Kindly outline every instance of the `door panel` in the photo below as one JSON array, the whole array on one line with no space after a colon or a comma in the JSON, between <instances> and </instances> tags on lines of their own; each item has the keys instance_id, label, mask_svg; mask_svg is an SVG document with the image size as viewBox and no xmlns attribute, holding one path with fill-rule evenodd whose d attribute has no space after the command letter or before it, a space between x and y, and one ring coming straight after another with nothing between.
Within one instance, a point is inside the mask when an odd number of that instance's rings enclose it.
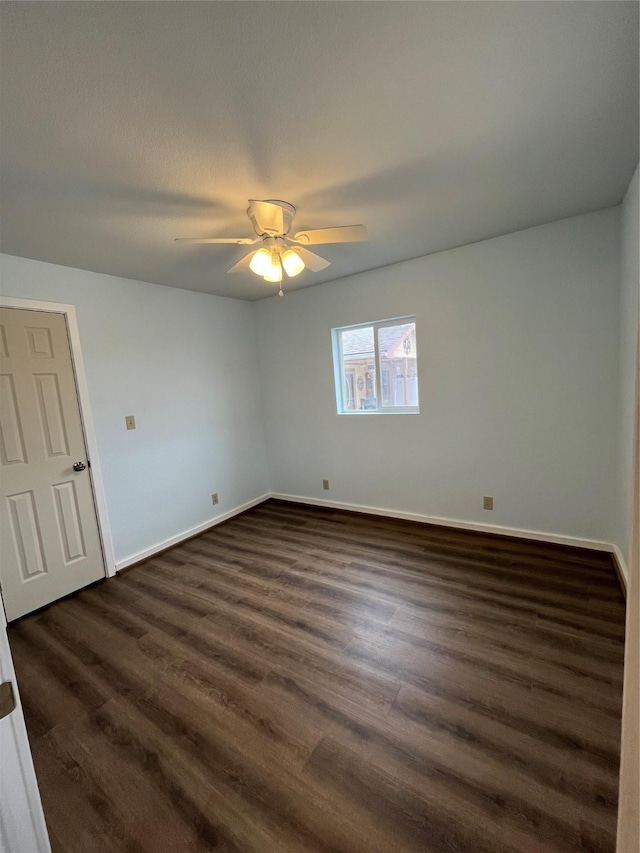
<instances>
[{"instance_id":1,"label":"door panel","mask_svg":"<svg viewBox=\"0 0 640 853\"><path fill-rule=\"evenodd\" d=\"M67 565L75 560L86 557L75 485L74 481L53 485L57 515L57 522L63 549L64 560Z\"/></svg>"},{"instance_id":2,"label":"door panel","mask_svg":"<svg viewBox=\"0 0 640 853\"><path fill-rule=\"evenodd\" d=\"M45 448L45 452L48 458L55 456L68 456L69 451L58 382L56 374L34 374L34 376Z\"/></svg>"},{"instance_id":3,"label":"door panel","mask_svg":"<svg viewBox=\"0 0 640 853\"><path fill-rule=\"evenodd\" d=\"M13 376L1 374L0 379L0 429L1 439L0 444L1 448L0 465L7 465L27 462L24 446L23 431L18 412Z\"/></svg>"},{"instance_id":4,"label":"door panel","mask_svg":"<svg viewBox=\"0 0 640 853\"><path fill-rule=\"evenodd\" d=\"M13 538L13 542L22 580L26 581L36 576L46 572L43 546L37 521L33 491L7 496Z\"/></svg>"},{"instance_id":5,"label":"door panel","mask_svg":"<svg viewBox=\"0 0 640 853\"><path fill-rule=\"evenodd\" d=\"M62 314L5 308L1 310L0 357L0 576L8 619L14 619L104 576L104 564L88 467L76 473L72 466L75 461L87 461L65 319Z\"/></svg>"}]
</instances>

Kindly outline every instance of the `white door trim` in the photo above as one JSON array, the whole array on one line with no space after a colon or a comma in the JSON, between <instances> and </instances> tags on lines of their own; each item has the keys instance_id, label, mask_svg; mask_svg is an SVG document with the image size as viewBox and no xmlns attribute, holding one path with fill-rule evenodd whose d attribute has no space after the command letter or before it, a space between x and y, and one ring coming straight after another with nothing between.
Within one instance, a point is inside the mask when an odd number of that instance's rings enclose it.
<instances>
[{"instance_id":1,"label":"white door trim","mask_svg":"<svg viewBox=\"0 0 640 853\"><path fill-rule=\"evenodd\" d=\"M0 680L11 680L17 705L9 716L2 721L2 725L10 727L13 745L9 750L11 780L11 795L7 804L0 801L0 853L9 853L13 850L22 850L34 853L51 853L51 849L29 742L25 725L22 706L7 636L7 626L1 592L0 595L0 637L2 662L3 666L0 672ZM6 789L2 791L3 801L6 794Z\"/></svg>"},{"instance_id":2,"label":"white door trim","mask_svg":"<svg viewBox=\"0 0 640 853\"><path fill-rule=\"evenodd\" d=\"M106 577L116 576L115 559L102 477L89 399L88 387L82 354L75 305L18 298L0 296L0 307L57 313L65 315L71 350L71 358L74 372L83 432L90 464L89 471L91 479L99 532L102 546Z\"/></svg>"}]
</instances>

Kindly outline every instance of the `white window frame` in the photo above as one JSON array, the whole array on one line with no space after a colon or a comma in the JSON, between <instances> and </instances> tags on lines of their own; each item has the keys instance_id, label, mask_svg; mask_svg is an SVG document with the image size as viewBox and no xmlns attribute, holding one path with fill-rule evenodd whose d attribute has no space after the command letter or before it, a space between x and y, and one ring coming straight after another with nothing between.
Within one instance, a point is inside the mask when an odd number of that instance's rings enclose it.
<instances>
[{"instance_id":1,"label":"white window frame","mask_svg":"<svg viewBox=\"0 0 640 853\"><path fill-rule=\"evenodd\" d=\"M415 315L394 318L378 321L372 321L332 328L332 344L337 413L341 415L358 416L400 414L420 414L420 405L404 407L382 405L382 391L381 366L378 339L378 330L382 328L410 323L416 323L416 339L417 337L417 322ZM343 386L344 374L344 367L342 345L342 333L350 329L373 327L375 379L375 388L378 405L376 409L357 409L351 410L346 408L345 391ZM420 399L420 393L417 363L416 364L416 379L418 383L418 402Z\"/></svg>"}]
</instances>

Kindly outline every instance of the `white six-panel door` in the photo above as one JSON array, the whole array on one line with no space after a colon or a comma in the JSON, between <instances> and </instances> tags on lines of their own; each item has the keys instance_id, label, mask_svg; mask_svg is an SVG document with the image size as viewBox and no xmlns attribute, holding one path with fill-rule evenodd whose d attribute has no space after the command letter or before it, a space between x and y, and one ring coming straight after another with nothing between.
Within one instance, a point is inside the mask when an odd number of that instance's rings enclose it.
<instances>
[{"instance_id":1,"label":"white six-panel door","mask_svg":"<svg viewBox=\"0 0 640 853\"><path fill-rule=\"evenodd\" d=\"M104 566L66 325L64 314L5 308L1 308L0 315L0 578L8 620L12 620L76 590L104 576ZM73 470L74 462L85 466L82 471Z\"/></svg>"}]
</instances>

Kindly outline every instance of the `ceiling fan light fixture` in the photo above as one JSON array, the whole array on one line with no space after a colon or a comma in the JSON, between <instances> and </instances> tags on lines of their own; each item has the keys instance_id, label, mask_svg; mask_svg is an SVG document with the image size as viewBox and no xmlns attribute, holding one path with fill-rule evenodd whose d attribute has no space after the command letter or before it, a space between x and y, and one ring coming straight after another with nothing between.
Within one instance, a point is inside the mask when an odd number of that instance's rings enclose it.
<instances>
[{"instance_id":1,"label":"ceiling fan light fixture","mask_svg":"<svg viewBox=\"0 0 640 853\"><path fill-rule=\"evenodd\" d=\"M257 243L263 243L257 250L251 250L227 271L231 273L244 273L248 270L270 283L281 283L284 277L295 277L306 269L312 272L318 272L329 266L330 262L306 248L307 245L360 242L367 239L367 230L364 225L335 226L296 232L290 237L291 228L296 211L295 207L288 202L272 199L263 200L252 199L246 212L257 237L230 237L175 238L195 243L232 244L252 246ZM283 295L281 285L278 294Z\"/></svg>"},{"instance_id":2,"label":"ceiling fan light fixture","mask_svg":"<svg viewBox=\"0 0 640 853\"><path fill-rule=\"evenodd\" d=\"M289 277L294 277L302 272L305 268L305 263L296 251L292 249L288 249L282 254L281 261L285 271Z\"/></svg>"},{"instance_id":3,"label":"ceiling fan light fixture","mask_svg":"<svg viewBox=\"0 0 640 853\"><path fill-rule=\"evenodd\" d=\"M272 254L267 248L261 248L254 253L254 254L249 265L251 271L260 276L264 276L269 273L272 267Z\"/></svg>"}]
</instances>

